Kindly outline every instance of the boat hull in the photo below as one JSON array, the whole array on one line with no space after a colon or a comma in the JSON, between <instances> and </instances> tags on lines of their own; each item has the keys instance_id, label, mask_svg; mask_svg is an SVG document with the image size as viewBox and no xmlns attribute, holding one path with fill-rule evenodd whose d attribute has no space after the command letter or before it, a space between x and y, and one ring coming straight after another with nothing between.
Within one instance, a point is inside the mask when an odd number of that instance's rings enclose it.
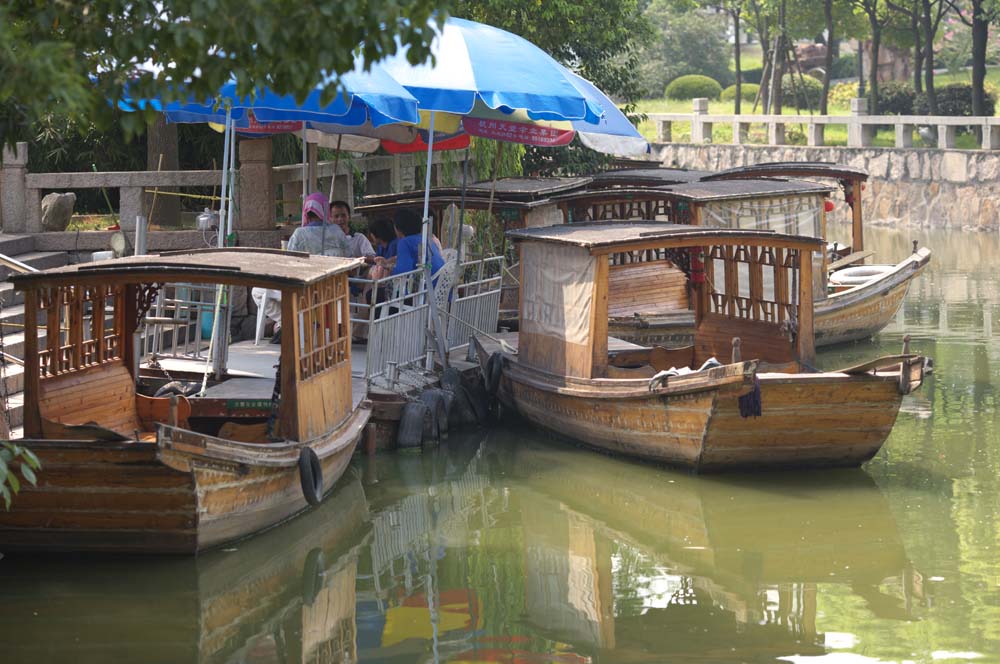
<instances>
[{"instance_id":1,"label":"boat hull","mask_svg":"<svg viewBox=\"0 0 1000 664\"><path fill-rule=\"evenodd\" d=\"M728 380L713 379L696 389L676 393L660 390L626 398L608 388L610 383L641 383L645 381L591 381L557 378L507 362L500 396L530 422L551 432L608 452L708 472L750 468L820 467L855 467L874 457L890 433L901 402L897 377L885 375L809 374L758 374L763 414L745 418L740 415L738 398L752 388L752 376L734 383L737 372L731 370Z\"/></svg>"},{"instance_id":2,"label":"boat hull","mask_svg":"<svg viewBox=\"0 0 1000 664\"><path fill-rule=\"evenodd\" d=\"M190 554L240 539L289 519L307 508L297 465L255 464L198 450L188 451L151 442L110 443L97 441L23 441L42 461L37 487L23 487L10 512L0 512L0 551L85 551ZM370 414L369 409L359 409L322 442L324 448L314 445L322 467L323 495L330 491L345 471Z\"/></svg>"}]
</instances>

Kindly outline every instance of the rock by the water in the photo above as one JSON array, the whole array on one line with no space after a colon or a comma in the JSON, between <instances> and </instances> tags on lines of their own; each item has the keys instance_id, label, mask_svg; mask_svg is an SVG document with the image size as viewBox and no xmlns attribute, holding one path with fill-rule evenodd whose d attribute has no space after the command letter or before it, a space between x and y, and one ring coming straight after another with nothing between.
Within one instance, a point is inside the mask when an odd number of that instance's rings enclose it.
<instances>
[{"instance_id":1,"label":"rock by the water","mask_svg":"<svg viewBox=\"0 0 1000 664\"><path fill-rule=\"evenodd\" d=\"M42 218L42 227L44 232L56 232L65 231L72 215L77 195L71 193L51 193L44 196L41 202Z\"/></svg>"}]
</instances>

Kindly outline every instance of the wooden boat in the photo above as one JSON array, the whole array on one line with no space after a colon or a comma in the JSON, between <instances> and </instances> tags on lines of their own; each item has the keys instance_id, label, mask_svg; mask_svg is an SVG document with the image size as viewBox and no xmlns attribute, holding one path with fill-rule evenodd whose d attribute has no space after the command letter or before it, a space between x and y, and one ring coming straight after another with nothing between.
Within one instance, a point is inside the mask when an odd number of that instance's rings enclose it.
<instances>
[{"instance_id":1,"label":"wooden boat","mask_svg":"<svg viewBox=\"0 0 1000 664\"><path fill-rule=\"evenodd\" d=\"M87 263L12 277L15 287L25 292L25 399L24 442L43 462L37 487L25 487L10 512L0 513L0 550L124 551L158 553L193 553L253 534L289 518L321 500L344 472L371 412L362 390L352 385L347 275L360 261L273 250L213 249ZM281 347L252 348L267 369L256 378L217 375L194 396L149 397L151 378L140 375L137 336L159 289L177 283L270 288L281 292L284 327ZM49 332L42 348L37 341L41 320Z\"/></svg>"},{"instance_id":2,"label":"wooden boat","mask_svg":"<svg viewBox=\"0 0 1000 664\"><path fill-rule=\"evenodd\" d=\"M0 567L0 637L5 645L5 662L73 661L78 662L210 663L215 662L358 662L357 627L357 599L358 564L372 542L371 518L361 481L349 471L323 504L309 513L228 550L209 552L196 557L7 555Z\"/></svg>"},{"instance_id":3,"label":"wooden boat","mask_svg":"<svg viewBox=\"0 0 1000 664\"><path fill-rule=\"evenodd\" d=\"M564 223L607 220L640 220L735 228L762 228L823 238L828 237L826 215L832 187L807 180L785 178L823 178L835 180L842 188L851 213L852 241L850 245L831 245L816 257L814 308L816 346L824 346L868 338L883 328L898 312L910 284L930 261L930 250L914 246L912 254L896 264L865 264L874 253L864 249L861 197L867 172L838 164L784 162L761 164L709 174L662 169L630 169L596 178L589 188L553 196L552 200L562 209ZM693 330L693 314L677 311L667 314L664 300L675 288L680 274L654 259L639 257L631 269L620 271L615 277L631 292L645 295L614 302L610 310L612 333L617 337L645 345L688 340Z\"/></svg>"},{"instance_id":4,"label":"wooden boat","mask_svg":"<svg viewBox=\"0 0 1000 664\"><path fill-rule=\"evenodd\" d=\"M921 385L926 359L908 352L837 372L814 370L812 255L824 248L821 239L759 231L624 222L568 225L513 231L508 235L520 243L520 323L517 353L501 354L500 398L536 425L611 452L707 471L746 467L857 466L876 455L892 428L903 396ZM681 348L645 347L609 340L608 307L612 275L629 256L654 254L668 258L681 269L695 306L694 345ZM484 367L487 375L494 376L498 362L491 358ZM480 341L482 361L489 347Z\"/></svg>"}]
</instances>

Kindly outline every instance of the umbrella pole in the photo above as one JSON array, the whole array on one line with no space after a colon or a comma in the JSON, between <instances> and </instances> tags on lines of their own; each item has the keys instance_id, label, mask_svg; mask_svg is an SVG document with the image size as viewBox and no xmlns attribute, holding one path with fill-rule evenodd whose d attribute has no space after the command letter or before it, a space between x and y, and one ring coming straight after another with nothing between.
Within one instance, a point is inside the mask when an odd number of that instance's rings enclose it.
<instances>
[{"instance_id":1,"label":"umbrella pole","mask_svg":"<svg viewBox=\"0 0 1000 664\"><path fill-rule=\"evenodd\" d=\"M459 282L462 276L461 266L463 257L462 252L464 244L464 225L468 170L469 150L467 147L463 164L463 174L462 179L459 221L457 232L457 266L458 274L453 288L457 288Z\"/></svg>"},{"instance_id":2,"label":"umbrella pole","mask_svg":"<svg viewBox=\"0 0 1000 664\"><path fill-rule=\"evenodd\" d=\"M331 202L334 198L334 191L338 168L343 134L339 134L338 139L335 156L335 158L328 198Z\"/></svg>"},{"instance_id":3,"label":"umbrella pole","mask_svg":"<svg viewBox=\"0 0 1000 664\"><path fill-rule=\"evenodd\" d=\"M427 157L425 177L425 185L423 211L423 217L420 259L422 263L430 263L426 260L427 250L427 246L430 234L429 229L430 224L429 209L429 195L431 184L431 175L433 155L434 132L435 124L435 112L430 110L430 120L429 125Z\"/></svg>"},{"instance_id":4,"label":"umbrella pole","mask_svg":"<svg viewBox=\"0 0 1000 664\"><path fill-rule=\"evenodd\" d=\"M227 107L224 134L224 144L223 167L221 189L221 196L217 244L220 248L224 246L224 226L228 204L229 166L230 140L230 134L232 131L232 126L231 109Z\"/></svg>"},{"instance_id":5,"label":"umbrella pole","mask_svg":"<svg viewBox=\"0 0 1000 664\"><path fill-rule=\"evenodd\" d=\"M234 195L236 175L236 155L237 145L235 133L235 126L230 130L230 136L229 163L228 167L230 171L229 180L229 196L230 200L227 209L227 213L225 226L226 234L223 240L223 247L229 236L233 233L233 225Z\"/></svg>"},{"instance_id":6,"label":"umbrella pole","mask_svg":"<svg viewBox=\"0 0 1000 664\"><path fill-rule=\"evenodd\" d=\"M303 123L302 136L302 200L304 205L305 198L308 196L308 183L309 179L308 174L308 147L305 123Z\"/></svg>"}]
</instances>

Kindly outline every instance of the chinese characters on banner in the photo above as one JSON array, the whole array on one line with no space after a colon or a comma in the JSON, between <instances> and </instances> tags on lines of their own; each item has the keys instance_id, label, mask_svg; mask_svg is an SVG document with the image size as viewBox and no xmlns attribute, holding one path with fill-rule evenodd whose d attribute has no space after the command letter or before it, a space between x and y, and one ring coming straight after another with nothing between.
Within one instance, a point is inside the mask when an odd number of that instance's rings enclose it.
<instances>
[{"instance_id":1,"label":"chinese characters on banner","mask_svg":"<svg viewBox=\"0 0 1000 664\"><path fill-rule=\"evenodd\" d=\"M471 118L463 118L463 127L467 133L475 136L542 147L557 147L569 144L573 138L575 133L572 129L561 129L549 126L543 126L527 123L497 120L490 120Z\"/></svg>"}]
</instances>

